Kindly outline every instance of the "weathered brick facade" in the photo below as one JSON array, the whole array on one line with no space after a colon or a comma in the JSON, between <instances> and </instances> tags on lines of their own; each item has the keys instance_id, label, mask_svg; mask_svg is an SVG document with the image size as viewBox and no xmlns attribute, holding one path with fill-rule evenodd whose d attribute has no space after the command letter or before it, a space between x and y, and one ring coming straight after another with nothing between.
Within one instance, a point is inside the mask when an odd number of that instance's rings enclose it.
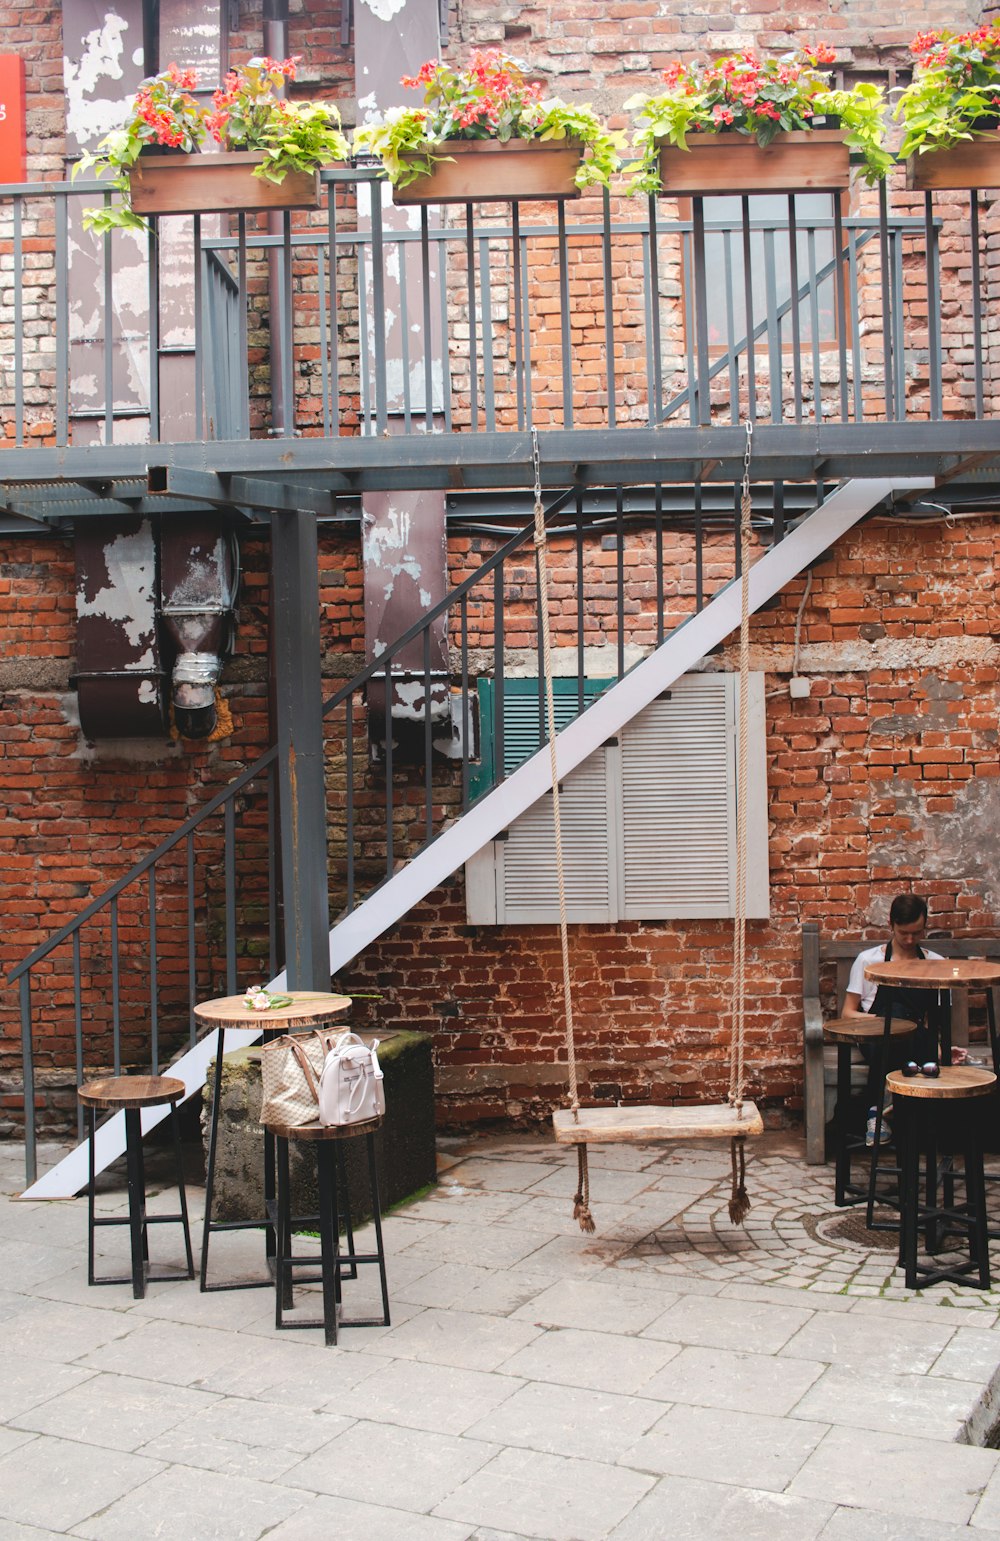
<instances>
[{"instance_id":1,"label":"weathered brick facade","mask_svg":"<svg viewBox=\"0 0 1000 1541\"><path fill-rule=\"evenodd\" d=\"M767 673L772 920L749 924L749 1052L753 1090L776 1114L796 1112L801 1092L800 924L815 919L826 932L878 931L893 893L910 887L929 896L933 927L968 935L996 931L1000 900L993 834L1000 816L1000 627L992 578L1000 553L1000 515L921 527L874 521L846 539L814 573L802 616L800 669L811 679L811 696L791 702L787 689L803 578L752 623L752 666ZM267 587L264 549L250 547L236 654L227 671L226 693L236 725L233 738L203 750L155 744L87 746L80 736L68 683L73 648L72 565L67 548L49 543L8 543L0 569L4 818L0 830L9 901L0 962L5 971L187 816L267 742L265 666ZM448 1122L538 1114L558 1091L563 1056L558 1008L560 965L556 928L469 928L458 880L365 953L339 982L350 991L379 993L373 1014L382 1024L420 1027L436 1036L440 1116ZM732 928L722 921L571 928L578 1046L586 1089L619 1088L625 1097L670 1097L723 1088ZM347 537L323 541L323 640L330 689L357 666L361 596L357 543ZM8 994L4 1012L7 1075L16 1057L16 1002ZM49 1049L67 1045L72 1025L55 1012ZM467 542L456 542L454 579L468 569ZM337 862L336 799L331 798L331 850Z\"/></svg>"},{"instance_id":2,"label":"weathered brick facade","mask_svg":"<svg viewBox=\"0 0 1000 1541\"><path fill-rule=\"evenodd\" d=\"M795 1115L801 1100L800 923L816 919L826 932L878 932L893 893L908 887L928 895L934 927L974 936L1000 926L1000 891L994 833L1000 822L1000 627L994 577L1000 552L1000 513L986 508L976 517L909 524L874 520L843 540L813 572L802 609L799 668L812 682L809 698L791 701L787 691L804 576L752 622L752 666L767 673L772 920L750 923L748 1051L752 1090L778 1118ZM5 536L0 554L0 851L7 874L0 965L4 974L218 790L269 741L267 706L267 549L246 542L239 634L223 687L235 723L232 737L205 748L162 742L88 744L80 733L71 681L75 643L73 544L65 539ZM560 955L556 929L468 928L459 879L359 957L339 986L382 996L371 1012L380 1023L426 1029L434 1034L442 1121L540 1117L561 1090ZM724 1087L732 926L716 922L574 926L571 941L583 1093L646 1099L718 1094ZM796 45L770 0L666 13L661 4L569 0L526 6L467 2L454 18L450 51L457 59L469 44L504 43L611 115L675 55L752 43L771 50ZM60 179L64 168L59 11L25 4L0 8L7 43L27 60L29 179ZM363 662L363 596L357 535L321 536L323 640L328 691ZM901 61L913 27L888 23L872 3L796 13L860 70L891 68ZM308 55L302 79L309 91L350 97L352 61L340 46L340 12L312 0L291 16L291 51ZM582 383L600 371L603 336L602 274L585 249L573 251L574 369ZM38 229L38 293L26 293L39 347L36 436L48 435L46 345L51 332L51 231ZM613 276L623 422L645 411L628 378L630 312L642 307L641 280L624 256ZM66 963L54 983L39 1064L71 1066L73 1021ZM17 1118L18 1003L9 989L2 998L0 1133ZM945 235L943 313L955 328L969 329L967 253L957 232ZM557 337L548 350L540 332L534 410L545 421L547 381L563 369ZM554 270L535 270L528 303L558 331ZM630 641L650 645L649 572L639 577ZM315 339L304 336L298 359L301 405L319 421L319 403L308 406ZM945 416L969 412L969 379L961 370L947 384ZM451 540L452 582L482 560L466 536ZM964 24L974 11L936 0L919 24ZM266 334L251 337L258 350L258 426L267 418ZM259 48L259 20L243 9L236 55ZM497 420L513 422L517 404L498 374ZM304 264L296 301L301 319L317 301ZM998 265L989 209L983 208L991 285ZM670 267L661 274L661 298L668 310L680 280ZM669 550L668 593L679 568L689 575L680 545ZM337 796L331 796L331 855L338 867ZM460 264L453 276L455 314L464 306ZM587 426L590 403L581 384L577 426ZM508 317L493 315L501 355ZM678 330L676 388L683 380L683 342ZM337 792L338 748L331 748L330 786ZM463 392L462 359L454 357L455 390ZM926 385L915 375L907 384L916 402ZM593 326L586 324L586 293L595 294ZM926 304L916 280L908 304ZM735 667L727 651L712 666Z\"/></svg>"}]
</instances>

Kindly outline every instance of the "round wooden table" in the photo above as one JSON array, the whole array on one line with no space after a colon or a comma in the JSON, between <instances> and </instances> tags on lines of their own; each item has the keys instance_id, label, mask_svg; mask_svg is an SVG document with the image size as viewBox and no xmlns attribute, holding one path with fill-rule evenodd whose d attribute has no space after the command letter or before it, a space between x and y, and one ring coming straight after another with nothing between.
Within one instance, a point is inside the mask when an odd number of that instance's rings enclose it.
<instances>
[{"instance_id":1,"label":"round wooden table","mask_svg":"<svg viewBox=\"0 0 1000 1541\"><path fill-rule=\"evenodd\" d=\"M200 1291L270 1286L270 1275L260 1280L207 1284L209 1237L215 1232L264 1227L266 1255L272 1261L276 1250L274 1219L276 1192L273 1136L265 1129L264 1146L264 1179L265 1215L263 1219L212 1222L212 1209L226 1029L260 1029L264 1043L286 1032L309 1030L332 1022L349 1010L352 999L343 995L313 991L295 990L282 992L291 997L289 1005L265 1010L249 1009L245 994L212 999L197 1005L193 1013L200 1024L218 1032L207 1167L200 1278Z\"/></svg>"},{"instance_id":2,"label":"round wooden table","mask_svg":"<svg viewBox=\"0 0 1000 1541\"><path fill-rule=\"evenodd\" d=\"M926 989L936 993L937 1001L935 1014L941 1062L950 1065L951 1051L951 1025L950 992L956 989L984 988L987 993L987 1012L993 1065L997 1069L998 1057L996 1020L992 990L1000 985L1000 963L974 958L954 958L924 959L897 959L870 964L865 967L865 977L876 984Z\"/></svg>"}]
</instances>

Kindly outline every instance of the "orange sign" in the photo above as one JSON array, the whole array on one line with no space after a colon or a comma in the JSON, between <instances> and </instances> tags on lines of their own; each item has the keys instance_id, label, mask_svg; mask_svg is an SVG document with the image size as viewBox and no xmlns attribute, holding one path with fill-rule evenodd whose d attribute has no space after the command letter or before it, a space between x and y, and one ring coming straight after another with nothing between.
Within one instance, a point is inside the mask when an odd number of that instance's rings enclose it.
<instances>
[{"instance_id":1,"label":"orange sign","mask_svg":"<svg viewBox=\"0 0 1000 1541\"><path fill-rule=\"evenodd\" d=\"M25 72L23 59L17 54L0 54L0 183L24 183L26 174Z\"/></svg>"}]
</instances>

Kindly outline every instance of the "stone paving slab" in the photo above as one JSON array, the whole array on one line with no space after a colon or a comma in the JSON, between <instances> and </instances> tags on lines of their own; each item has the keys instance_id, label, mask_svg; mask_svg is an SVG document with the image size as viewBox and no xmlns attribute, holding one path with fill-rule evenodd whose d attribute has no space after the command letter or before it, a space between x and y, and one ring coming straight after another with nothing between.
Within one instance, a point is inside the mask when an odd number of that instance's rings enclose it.
<instances>
[{"instance_id":1,"label":"stone paving slab","mask_svg":"<svg viewBox=\"0 0 1000 1541\"><path fill-rule=\"evenodd\" d=\"M999 1452L882 1431L831 1428L788 1485L787 1491L796 1496L820 1498L910 1518L959 1524L969 1522L1000 1460Z\"/></svg>"},{"instance_id":2,"label":"stone paving slab","mask_svg":"<svg viewBox=\"0 0 1000 1541\"><path fill-rule=\"evenodd\" d=\"M0 1382L0 1541L42 1541L53 1536L237 1541L341 1534L359 1541L722 1541L939 1541L1000 1536L1000 1454L984 1445L1000 1414L1000 1294L947 1285L916 1294L903 1288L891 1247L838 1240L830 1170L803 1166L800 1146L781 1136L755 1141L747 1176L753 1210L743 1231L728 1223L729 1153L714 1145L595 1149L590 1172L598 1234L584 1237L570 1218L576 1162L547 1139L514 1136L444 1140L439 1188L385 1219L392 1326L349 1330L328 1350L315 1329L275 1334L271 1288L201 1295L192 1280L151 1285L140 1303L127 1287L87 1288L84 1202L19 1204L21 1149L0 1145L0 1313L6 1346ZM213 1237L211 1277L266 1279L260 1231ZM343 1285L347 1312L374 1298L374 1269ZM126 1271L126 1232L107 1231L99 1242L109 1268ZM109 1174L97 1199L104 1213L122 1212L122 1176ZM152 1233L158 1259L178 1255L172 1226ZM299 1315L316 1315L316 1290L296 1289ZM357 1234L361 1251L374 1245L369 1226Z\"/></svg>"}]
</instances>

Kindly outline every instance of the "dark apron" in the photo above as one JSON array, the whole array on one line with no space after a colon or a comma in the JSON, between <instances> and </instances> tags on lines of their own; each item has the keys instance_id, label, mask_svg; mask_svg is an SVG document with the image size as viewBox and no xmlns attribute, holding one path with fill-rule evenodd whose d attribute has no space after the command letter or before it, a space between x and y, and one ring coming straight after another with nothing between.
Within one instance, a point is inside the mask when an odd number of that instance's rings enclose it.
<instances>
[{"instance_id":1,"label":"dark apron","mask_svg":"<svg viewBox=\"0 0 1000 1541\"><path fill-rule=\"evenodd\" d=\"M928 1015L936 1004L937 992L933 990L880 984L868 1013L884 1018L889 1011L893 1020L904 1020L916 1022L921 1031L917 1035L916 1044L907 1048L904 1058L909 1058L913 1052L923 1053L930 1052L927 1042L926 1025ZM892 960L892 941L886 945L885 962ZM919 946L916 954L921 960L926 956ZM899 1056L891 1052L891 1060Z\"/></svg>"}]
</instances>

